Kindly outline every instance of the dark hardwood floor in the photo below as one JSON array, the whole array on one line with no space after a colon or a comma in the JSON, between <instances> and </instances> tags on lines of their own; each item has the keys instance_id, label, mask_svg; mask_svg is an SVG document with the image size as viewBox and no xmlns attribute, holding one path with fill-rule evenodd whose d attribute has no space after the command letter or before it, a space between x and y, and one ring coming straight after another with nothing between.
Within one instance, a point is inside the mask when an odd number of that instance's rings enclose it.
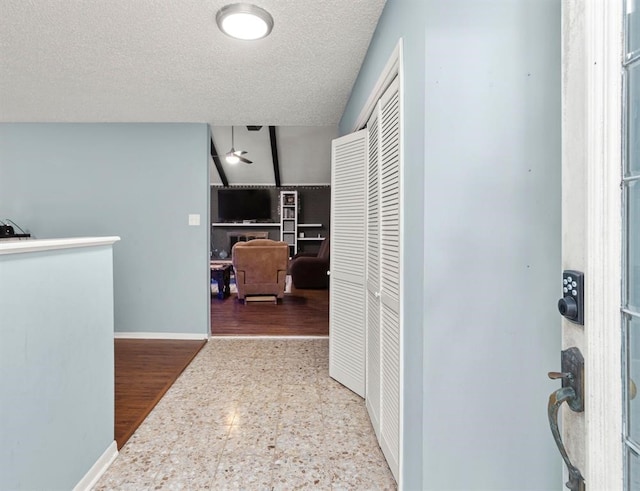
<instances>
[{"instance_id":1,"label":"dark hardwood floor","mask_svg":"<svg viewBox=\"0 0 640 491\"><path fill-rule=\"evenodd\" d=\"M115 427L114 431L118 449L122 447L177 378L205 344L205 340L197 341L130 339L114 339L115 365Z\"/></svg>"},{"instance_id":2,"label":"dark hardwood floor","mask_svg":"<svg viewBox=\"0 0 640 491\"><path fill-rule=\"evenodd\" d=\"M215 295L211 299L211 328L213 336L236 335L265 335L324 336L329 334L329 290L298 290L293 287L291 294L286 294L281 303L276 304L269 302L248 302L244 304L237 299L237 295L232 293L230 297L220 301Z\"/></svg>"}]
</instances>

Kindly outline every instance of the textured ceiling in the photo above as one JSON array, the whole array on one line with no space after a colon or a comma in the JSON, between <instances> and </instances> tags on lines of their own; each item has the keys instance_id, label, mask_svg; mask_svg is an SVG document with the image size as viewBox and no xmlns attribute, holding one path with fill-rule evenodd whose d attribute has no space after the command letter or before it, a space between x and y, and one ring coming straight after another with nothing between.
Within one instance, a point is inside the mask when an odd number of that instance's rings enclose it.
<instances>
[{"instance_id":1,"label":"textured ceiling","mask_svg":"<svg viewBox=\"0 0 640 491\"><path fill-rule=\"evenodd\" d=\"M384 4L386 0L259 0L253 2L272 13L275 24L270 37L252 42L232 40L218 30L215 20L216 10L233 0L0 0L0 122L207 122L213 125L335 125L340 118Z\"/></svg>"}]
</instances>

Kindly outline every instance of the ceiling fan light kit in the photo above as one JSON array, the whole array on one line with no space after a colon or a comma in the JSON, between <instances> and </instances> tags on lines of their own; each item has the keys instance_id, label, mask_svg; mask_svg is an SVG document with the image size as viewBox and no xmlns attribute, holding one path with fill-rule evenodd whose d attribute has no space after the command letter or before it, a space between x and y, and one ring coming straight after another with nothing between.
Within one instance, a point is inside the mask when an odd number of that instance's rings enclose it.
<instances>
[{"instance_id":1,"label":"ceiling fan light kit","mask_svg":"<svg viewBox=\"0 0 640 491\"><path fill-rule=\"evenodd\" d=\"M272 16L265 10L255 5L246 3L236 3L227 5L221 8L216 15L216 21L221 31L227 35L234 38L244 40L256 40L266 37L272 30L274 23Z\"/></svg>"},{"instance_id":2,"label":"ceiling fan light kit","mask_svg":"<svg viewBox=\"0 0 640 491\"><path fill-rule=\"evenodd\" d=\"M225 158L227 163L232 164L237 164L239 161L239 157L232 152L231 152L227 154Z\"/></svg>"},{"instance_id":3,"label":"ceiling fan light kit","mask_svg":"<svg viewBox=\"0 0 640 491\"><path fill-rule=\"evenodd\" d=\"M234 135L234 128L235 127L231 126L231 149L225 155L225 159L227 163L233 165L242 162L247 164L251 164L254 162L242 156L248 152L241 150L235 150Z\"/></svg>"}]
</instances>

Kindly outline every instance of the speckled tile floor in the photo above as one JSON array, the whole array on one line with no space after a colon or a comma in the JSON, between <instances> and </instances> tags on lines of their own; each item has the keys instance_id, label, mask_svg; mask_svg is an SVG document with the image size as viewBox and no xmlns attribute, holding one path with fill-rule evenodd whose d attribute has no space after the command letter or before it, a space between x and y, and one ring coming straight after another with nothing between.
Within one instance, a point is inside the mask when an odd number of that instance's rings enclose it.
<instances>
[{"instance_id":1,"label":"speckled tile floor","mask_svg":"<svg viewBox=\"0 0 640 491\"><path fill-rule=\"evenodd\" d=\"M316 490L394 490L396 485L378 445L362 399L330 378L328 374L328 339L243 339L213 338L205 346L123 448L114 462L93 490L135 491L163 489L176 490L224 490L228 489L269 490L311 489Z\"/></svg>"}]
</instances>

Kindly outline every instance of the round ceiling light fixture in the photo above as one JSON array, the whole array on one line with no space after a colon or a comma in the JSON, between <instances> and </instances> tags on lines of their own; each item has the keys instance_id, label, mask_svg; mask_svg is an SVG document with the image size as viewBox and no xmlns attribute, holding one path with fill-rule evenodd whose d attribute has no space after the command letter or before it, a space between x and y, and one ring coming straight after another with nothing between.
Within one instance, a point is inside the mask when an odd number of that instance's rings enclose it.
<instances>
[{"instance_id":1,"label":"round ceiling light fixture","mask_svg":"<svg viewBox=\"0 0 640 491\"><path fill-rule=\"evenodd\" d=\"M274 22L272 16L265 10L252 4L242 3L237 3L224 6L217 12L216 19L218 26L222 32L231 37L243 40L257 40L265 37L271 32Z\"/></svg>"}]
</instances>

